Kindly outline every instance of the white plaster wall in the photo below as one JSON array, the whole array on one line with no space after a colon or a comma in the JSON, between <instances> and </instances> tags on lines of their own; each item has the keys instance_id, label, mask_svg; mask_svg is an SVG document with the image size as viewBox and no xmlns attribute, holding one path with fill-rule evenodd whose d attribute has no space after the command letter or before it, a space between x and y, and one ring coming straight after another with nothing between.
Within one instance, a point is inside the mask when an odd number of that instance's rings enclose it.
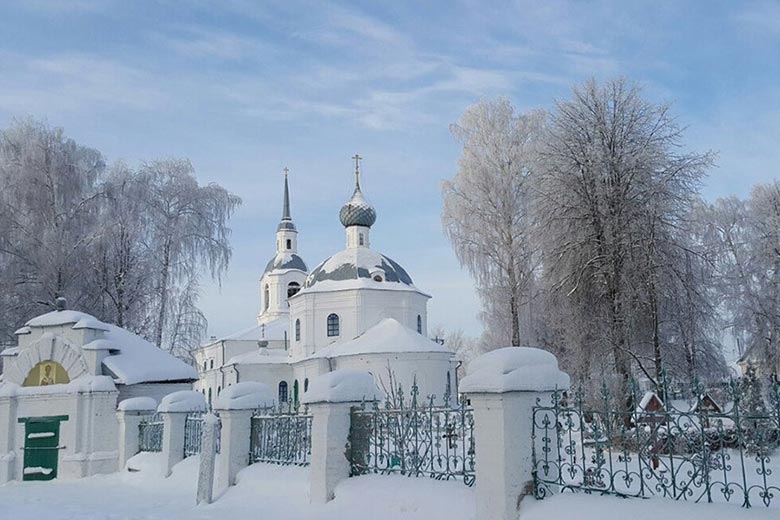
<instances>
[{"instance_id":1,"label":"white plaster wall","mask_svg":"<svg viewBox=\"0 0 780 520\"><path fill-rule=\"evenodd\" d=\"M166 395L177 391L193 389L193 384L189 383L142 383L144 384L126 385L116 385L119 392L117 403L129 398L140 397L150 397L154 399L159 403Z\"/></svg>"},{"instance_id":2,"label":"white plaster wall","mask_svg":"<svg viewBox=\"0 0 780 520\"><path fill-rule=\"evenodd\" d=\"M339 357L332 360L333 370L346 369L352 369L370 372L374 377L378 387L387 391L390 389L388 366L394 377L396 386L400 383L404 392L405 399L409 399L411 390L415 377L419 391L418 399L426 399L430 395L435 395L437 404L443 399L447 384L447 374L450 373L451 389L451 399L457 399L454 355L447 353L405 353L401 354L371 354Z\"/></svg>"},{"instance_id":3,"label":"white plaster wall","mask_svg":"<svg viewBox=\"0 0 780 520\"><path fill-rule=\"evenodd\" d=\"M337 341L354 338L385 318L394 318L412 330L417 330L417 315L421 316L424 335L427 331L427 296L414 291L377 290L363 288L350 290L304 293L291 299L290 315L291 349L293 357L307 357L324 347ZM327 317L332 313L338 314L340 323L340 334L336 337L327 337ZM294 326L297 319L301 320L301 341L295 341Z\"/></svg>"},{"instance_id":4,"label":"white plaster wall","mask_svg":"<svg viewBox=\"0 0 780 520\"><path fill-rule=\"evenodd\" d=\"M273 390L274 396L278 396L278 389L280 381L286 381L288 386L288 396L292 399L294 379L292 367L287 364L249 364L245 365L238 365L236 368L238 372L238 382L244 382L249 381L265 383ZM233 384L237 381L233 379L229 384Z\"/></svg>"}]
</instances>

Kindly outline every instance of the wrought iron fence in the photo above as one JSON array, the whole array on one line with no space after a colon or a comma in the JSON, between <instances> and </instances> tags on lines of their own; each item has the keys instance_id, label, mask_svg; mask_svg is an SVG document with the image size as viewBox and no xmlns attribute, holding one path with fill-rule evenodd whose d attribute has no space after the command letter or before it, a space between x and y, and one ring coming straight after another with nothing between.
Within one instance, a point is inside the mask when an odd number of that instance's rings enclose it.
<instances>
[{"instance_id":1,"label":"wrought iron fence","mask_svg":"<svg viewBox=\"0 0 780 520\"><path fill-rule=\"evenodd\" d=\"M264 462L285 465L307 466L310 462L311 454L311 438L312 416L308 414L308 408L299 408L290 404L274 408L259 409L251 418L251 429L250 456L252 462Z\"/></svg>"},{"instance_id":2,"label":"wrought iron fence","mask_svg":"<svg viewBox=\"0 0 780 520\"><path fill-rule=\"evenodd\" d=\"M732 381L722 395L727 400L722 407L700 388L693 393L696 397L687 401L665 400L654 394L635 395L629 410L624 400L613 399L605 385L596 405L589 405L581 389L570 396L563 392L554 393L550 403L539 403L534 407L532 433L535 494L540 499L554 492L577 491L633 497L661 496L685 501L734 503L747 507L759 505L778 507L774 497L780 493L780 386L776 383L771 386L766 399L745 386Z\"/></svg>"},{"instance_id":3,"label":"wrought iron fence","mask_svg":"<svg viewBox=\"0 0 780 520\"><path fill-rule=\"evenodd\" d=\"M139 424L139 452L162 452L163 428L164 428L163 421L160 415L156 413L142 420Z\"/></svg>"},{"instance_id":4,"label":"wrought iron fence","mask_svg":"<svg viewBox=\"0 0 780 520\"><path fill-rule=\"evenodd\" d=\"M446 394L441 405L436 405L432 396L423 403L418 404L418 389L416 383L412 388L409 404L405 402L402 391L398 391L394 399L388 398L384 403L376 402L366 403L352 411L349 450L352 476L375 473L380 474L397 474L415 477L426 477L442 480L460 479L469 487L475 483L475 454L473 410L467 406L465 400L458 403L450 403L450 396Z\"/></svg>"},{"instance_id":5,"label":"wrought iron fence","mask_svg":"<svg viewBox=\"0 0 780 520\"><path fill-rule=\"evenodd\" d=\"M203 420L206 413L202 412L195 412L187 415L185 420L184 441L184 454L185 458L190 456L199 454L201 450L201 442L203 431ZM216 440L216 452L220 453L220 446L221 442L219 433L221 429L221 422L218 422L218 426Z\"/></svg>"}]
</instances>

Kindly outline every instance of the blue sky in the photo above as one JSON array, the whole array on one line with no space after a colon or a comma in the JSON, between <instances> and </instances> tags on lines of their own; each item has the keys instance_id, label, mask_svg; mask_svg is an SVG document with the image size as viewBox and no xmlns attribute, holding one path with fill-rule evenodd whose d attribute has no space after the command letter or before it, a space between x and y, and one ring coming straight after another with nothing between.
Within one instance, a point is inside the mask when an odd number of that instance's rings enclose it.
<instances>
[{"instance_id":1,"label":"blue sky","mask_svg":"<svg viewBox=\"0 0 780 520\"><path fill-rule=\"evenodd\" d=\"M746 195L753 183L776 178L780 151L780 1L503 2L471 1L417 2L174 1L6 0L0 2L0 125L5 127L13 116L43 116L83 144L98 148L111 160L137 161L163 156L190 157L202 182L217 181L245 200L232 222L234 260L221 288L206 283L202 304L214 335L251 325L258 309L257 280L273 250L273 236L281 211L282 167L290 167L293 216L298 226L301 252L311 267L343 246L344 234L336 214L351 192L353 154L363 155L363 190L379 211L371 245L403 264L420 288L432 294L429 323L479 334L478 302L467 274L461 270L440 228L440 182L454 174L460 149L448 130L468 105L488 96L507 95L519 109L546 108L569 94L571 86L593 76L601 80L622 75L642 82L648 99L673 102L690 150L717 150L719 158L702 193L709 198L731 194Z\"/></svg>"}]
</instances>

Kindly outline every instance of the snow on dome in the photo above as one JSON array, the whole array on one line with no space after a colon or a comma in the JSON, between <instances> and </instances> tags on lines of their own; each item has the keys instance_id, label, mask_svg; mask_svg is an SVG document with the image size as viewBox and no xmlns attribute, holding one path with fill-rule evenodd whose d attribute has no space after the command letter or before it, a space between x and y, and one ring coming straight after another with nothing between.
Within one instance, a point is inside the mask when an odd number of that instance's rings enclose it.
<instances>
[{"instance_id":1,"label":"snow on dome","mask_svg":"<svg viewBox=\"0 0 780 520\"><path fill-rule=\"evenodd\" d=\"M21 335L30 334L32 329L28 326L23 326L15 331L13 335Z\"/></svg>"},{"instance_id":2,"label":"snow on dome","mask_svg":"<svg viewBox=\"0 0 780 520\"><path fill-rule=\"evenodd\" d=\"M379 289L398 289L420 291L415 287L411 278L403 267L393 260L382 254L365 247L358 247L343 250L328 258L320 264L309 274L304 285L304 291L324 282L339 282L321 286L318 290L333 290L338 289L341 282L358 280L365 281L368 287ZM380 269L384 274L380 281L375 281L370 275Z\"/></svg>"},{"instance_id":3,"label":"snow on dome","mask_svg":"<svg viewBox=\"0 0 780 520\"><path fill-rule=\"evenodd\" d=\"M266 384L257 382L247 381L245 382L240 382L223 390L215 402L215 408L222 410L245 410L263 407L273 406L275 402L274 391Z\"/></svg>"},{"instance_id":4,"label":"snow on dome","mask_svg":"<svg viewBox=\"0 0 780 520\"><path fill-rule=\"evenodd\" d=\"M402 353L422 353L439 352L454 355L452 351L440 344L406 327L393 318L385 318L355 339L337 342L316 352L310 359L321 358L330 358L344 356L366 354Z\"/></svg>"},{"instance_id":5,"label":"snow on dome","mask_svg":"<svg viewBox=\"0 0 780 520\"><path fill-rule=\"evenodd\" d=\"M129 385L146 382L193 381L197 379L197 372L194 368L132 332L114 325L105 323L88 314L73 310L51 311L26 322L26 327L49 327L73 324L73 328L88 328L104 331L100 343L90 342L84 346L87 350L106 349L117 351L103 360L103 366L111 372L116 383Z\"/></svg>"},{"instance_id":6,"label":"snow on dome","mask_svg":"<svg viewBox=\"0 0 780 520\"><path fill-rule=\"evenodd\" d=\"M513 391L548 391L568 388L570 383L569 376L558 368L557 358L550 352L536 348L528 347L506 347L489 352L475 359L468 367L467 374L460 383L459 391L467 393L499 393Z\"/></svg>"},{"instance_id":7,"label":"snow on dome","mask_svg":"<svg viewBox=\"0 0 780 520\"><path fill-rule=\"evenodd\" d=\"M359 185L356 186L352 196L342 207L339 214L340 221L344 227L357 226L371 227L376 222L376 211L366 199L363 195Z\"/></svg>"},{"instance_id":8,"label":"snow on dome","mask_svg":"<svg viewBox=\"0 0 780 520\"><path fill-rule=\"evenodd\" d=\"M158 412L205 412L207 407L205 397L199 392L191 390L182 390L166 395L161 401L157 409Z\"/></svg>"},{"instance_id":9,"label":"snow on dome","mask_svg":"<svg viewBox=\"0 0 780 520\"><path fill-rule=\"evenodd\" d=\"M365 400L384 400L384 392L377 387L371 374L363 371L343 369L327 373L313 379L308 389L303 395L301 401L305 404L327 402L331 403L348 402L359 402Z\"/></svg>"},{"instance_id":10,"label":"snow on dome","mask_svg":"<svg viewBox=\"0 0 780 520\"><path fill-rule=\"evenodd\" d=\"M271 271L295 269L306 272L308 269L303 259L298 254L287 252L282 252L275 255L267 264L263 274L265 274Z\"/></svg>"}]
</instances>

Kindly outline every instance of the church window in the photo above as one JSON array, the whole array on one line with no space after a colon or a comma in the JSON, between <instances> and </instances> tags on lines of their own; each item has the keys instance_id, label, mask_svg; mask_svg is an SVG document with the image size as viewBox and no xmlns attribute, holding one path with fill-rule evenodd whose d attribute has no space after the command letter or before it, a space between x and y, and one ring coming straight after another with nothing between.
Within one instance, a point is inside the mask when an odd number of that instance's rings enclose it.
<instances>
[{"instance_id":1,"label":"church window","mask_svg":"<svg viewBox=\"0 0 780 520\"><path fill-rule=\"evenodd\" d=\"M219 396L221 392L221 386L218 386L217 389L217 396Z\"/></svg>"},{"instance_id":2,"label":"church window","mask_svg":"<svg viewBox=\"0 0 780 520\"><path fill-rule=\"evenodd\" d=\"M422 320L421 315L417 315L417 332L420 334L422 334Z\"/></svg>"},{"instance_id":3,"label":"church window","mask_svg":"<svg viewBox=\"0 0 780 520\"><path fill-rule=\"evenodd\" d=\"M286 381L281 381L278 386L278 399L279 403L283 403L287 401L288 397L288 386Z\"/></svg>"},{"instance_id":4,"label":"church window","mask_svg":"<svg viewBox=\"0 0 780 520\"><path fill-rule=\"evenodd\" d=\"M210 387L208 390L208 405L210 409L212 402L212 390Z\"/></svg>"},{"instance_id":5,"label":"church window","mask_svg":"<svg viewBox=\"0 0 780 520\"><path fill-rule=\"evenodd\" d=\"M294 396L294 404L298 405L297 404L299 401L299 384L297 379L296 381L295 379L293 388Z\"/></svg>"},{"instance_id":6,"label":"church window","mask_svg":"<svg viewBox=\"0 0 780 520\"><path fill-rule=\"evenodd\" d=\"M446 395L451 396L452 392L451 381L451 375L449 371L448 371L446 375L446 384L445 391Z\"/></svg>"},{"instance_id":7,"label":"church window","mask_svg":"<svg viewBox=\"0 0 780 520\"><path fill-rule=\"evenodd\" d=\"M46 386L58 384L68 384L70 380L67 372L61 364L51 360L45 360L35 365L30 371L23 382L23 386L27 387L34 386Z\"/></svg>"},{"instance_id":8,"label":"church window","mask_svg":"<svg viewBox=\"0 0 780 520\"><path fill-rule=\"evenodd\" d=\"M212 358L210 361L210 369L213 369L214 367L214 361Z\"/></svg>"},{"instance_id":9,"label":"church window","mask_svg":"<svg viewBox=\"0 0 780 520\"><path fill-rule=\"evenodd\" d=\"M335 314L330 314L327 318L327 336L332 337L339 336L340 333L339 328L339 317Z\"/></svg>"},{"instance_id":10,"label":"church window","mask_svg":"<svg viewBox=\"0 0 780 520\"><path fill-rule=\"evenodd\" d=\"M305 378L304 383L304 392L308 391L309 381L309 379L307 378Z\"/></svg>"},{"instance_id":11,"label":"church window","mask_svg":"<svg viewBox=\"0 0 780 520\"><path fill-rule=\"evenodd\" d=\"M364 236L361 232L359 235L359 245L362 246L364 245Z\"/></svg>"},{"instance_id":12,"label":"church window","mask_svg":"<svg viewBox=\"0 0 780 520\"><path fill-rule=\"evenodd\" d=\"M292 296L293 296L299 292L301 288L299 283L293 281L288 284L287 293L288 298Z\"/></svg>"},{"instance_id":13,"label":"church window","mask_svg":"<svg viewBox=\"0 0 780 520\"><path fill-rule=\"evenodd\" d=\"M382 282L382 278L381 275L375 275L373 278L374 281L378 282Z\"/></svg>"},{"instance_id":14,"label":"church window","mask_svg":"<svg viewBox=\"0 0 780 520\"><path fill-rule=\"evenodd\" d=\"M203 371L205 372L208 368L207 362L208 361L204 360L203 365Z\"/></svg>"},{"instance_id":15,"label":"church window","mask_svg":"<svg viewBox=\"0 0 780 520\"><path fill-rule=\"evenodd\" d=\"M270 291L269 286L267 283L264 288L264 310L268 310L270 302Z\"/></svg>"},{"instance_id":16,"label":"church window","mask_svg":"<svg viewBox=\"0 0 780 520\"><path fill-rule=\"evenodd\" d=\"M288 250L292 249L292 243L291 239L287 239L286 242L286 249Z\"/></svg>"},{"instance_id":17,"label":"church window","mask_svg":"<svg viewBox=\"0 0 780 520\"><path fill-rule=\"evenodd\" d=\"M296 319L295 324L295 341L298 342L300 341L301 333L301 326L300 319Z\"/></svg>"}]
</instances>

